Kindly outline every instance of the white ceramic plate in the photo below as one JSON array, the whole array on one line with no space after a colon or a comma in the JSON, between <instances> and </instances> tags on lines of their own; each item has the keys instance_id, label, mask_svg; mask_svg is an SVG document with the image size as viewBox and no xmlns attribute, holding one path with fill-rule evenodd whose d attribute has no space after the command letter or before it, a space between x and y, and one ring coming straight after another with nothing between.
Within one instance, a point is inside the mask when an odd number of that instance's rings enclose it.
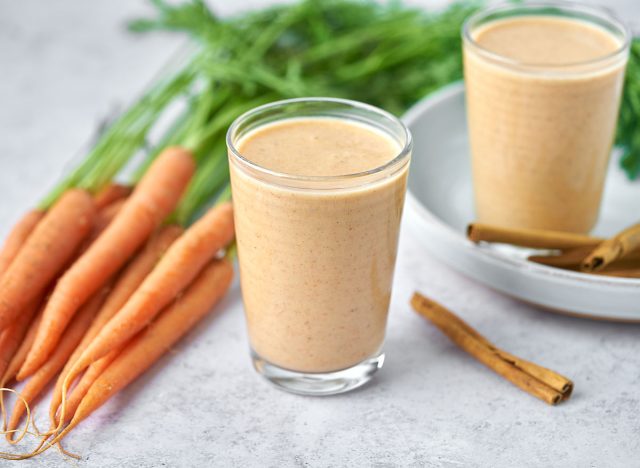
<instances>
[{"instance_id":1,"label":"white ceramic plate","mask_svg":"<svg viewBox=\"0 0 640 468\"><path fill-rule=\"evenodd\" d=\"M409 179L408 210L412 210L417 222L408 223L409 229L415 229L429 252L466 275L507 294L550 309L567 313L611 320L640 321L640 280L597 276L567 271L528 262L522 249L507 249L476 245L465 238L465 226L474 219L474 215L463 84L458 82L430 96L412 108L403 118L414 135L415 145ZM610 235L639 220L640 184L629 182L617 164L618 158L614 155L610 166L600 220L594 232L599 235Z\"/></svg>"}]
</instances>

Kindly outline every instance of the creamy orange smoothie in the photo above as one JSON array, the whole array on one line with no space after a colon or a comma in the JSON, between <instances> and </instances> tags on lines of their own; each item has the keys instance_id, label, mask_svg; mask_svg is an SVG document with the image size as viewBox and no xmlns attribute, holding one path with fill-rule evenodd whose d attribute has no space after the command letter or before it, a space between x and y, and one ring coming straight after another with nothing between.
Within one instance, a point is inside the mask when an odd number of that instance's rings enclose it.
<instances>
[{"instance_id":1,"label":"creamy orange smoothie","mask_svg":"<svg viewBox=\"0 0 640 468\"><path fill-rule=\"evenodd\" d=\"M572 18L567 15L522 14L468 27L464 47L465 80L477 218L483 222L511 227L549 229L588 233L597 220L609 155L613 141L627 55L623 36L587 20Z\"/></svg>"},{"instance_id":2,"label":"creamy orange smoothie","mask_svg":"<svg viewBox=\"0 0 640 468\"><path fill-rule=\"evenodd\" d=\"M396 160L404 145L379 129L347 119L304 117L277 121L259 126L243 135L235 145L236 152L258 168L259 175L231 153L230 165L242 290L252 350L262 359L282 368L305 373L324 373L348 368L379 354L384 340L408 166L408 154L403 162ZM390 164L388 173L362 175ZM278 172L281 177L271 178L265 170ZM361 176L343 177L358 172Z\"/></svg>"}]
</instances>

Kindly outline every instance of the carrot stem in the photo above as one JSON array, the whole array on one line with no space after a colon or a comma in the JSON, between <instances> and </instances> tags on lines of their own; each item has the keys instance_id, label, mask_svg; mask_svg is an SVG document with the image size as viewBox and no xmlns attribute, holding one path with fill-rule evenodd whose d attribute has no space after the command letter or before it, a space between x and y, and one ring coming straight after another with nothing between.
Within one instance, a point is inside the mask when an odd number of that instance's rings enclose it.
<instances>
[{"instance_id":1,"label":"carrot stem","mask_svg":"<svg viewBox=\"0 0 640 468\"><path fill-rule=\"evenodd\" d=\"M114 177L137 152L144 147L148 135L151 129L168 105L187 90L196 78L196 73L191 63L172 76L158 81L105 131L81 163L57 185L50 192L38 206L42 209L47 209L68 189L72 187L83 187L95 193L111 182Z\"/></svg>"}]
</instances>

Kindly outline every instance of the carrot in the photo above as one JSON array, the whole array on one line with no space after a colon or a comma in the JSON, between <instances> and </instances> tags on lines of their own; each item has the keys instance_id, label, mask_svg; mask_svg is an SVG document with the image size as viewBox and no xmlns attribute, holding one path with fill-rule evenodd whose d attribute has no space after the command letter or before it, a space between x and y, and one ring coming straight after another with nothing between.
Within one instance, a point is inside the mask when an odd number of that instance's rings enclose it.
<instances>
[{"instance_id":1,"label":"carrot","mask_svg":"<svg viewBox=\"0 0 640 468\"><path fill-rule=\"evenodd\" d=\"M19 348L28 331L34 317L40 305L40 301L36 300L26 308L20 315L13 324L6 328L0 338L0 376L4 375L16 352Z\"/></svg>"},{"instance_id":2,"label":"carrot","mask_svg":"<svg viewBox=\"0 0 640 468\"><path fill-rule=\"evenodd\" d=\"M31 323L23 340L10 362L2 378L1 382L3 386L16 377L19 370L23 364L30 349L35 339L35 336L41 320L42 312L42 308L41 308Z\"/></svg>"},{"instance_id":3,"label":"carrot","mask_svg":"<svg viewBox=\"0 0 640 468\"><path fill-rule=\"evenodd\" d=\"M70 383L83 370L91 364L111 351L123 345L145 326L185 288L189 285L207 263L213 259L220 249L227 245L233 238L234 233L232 204L224 203L209 211L179 238L169 249L166 254L118 313L108 322L78 359L67 376Z\"/></svg>"},{"instance_id":4,"label":"carrot","mask_svg":"<svg viewBox=\"0 0 640 468\"><path fill-rule=\"evenodd\" d=\"M52 398L50 410L51 421L55 424L55 416L62 397L62 387L65 377L73 364L102 328L126 302L151 271L169 247L182 233L183 229L177 226L167 226L161 228L148 242L145 248L136 256L119 276L111 292L80 343L74 351L57 381Z\"/></svg>"},{"instance_id":5,"label":"carrot","mask_svg":"<svg viewBox=\"0 0 640 468\"><path fill-rule=\"evenodd\" d=\"M20 344L26 334L33 317L40 306L41 298L36 298L25 309L12 324L5 329L0 335L0 377L4 374ZM38 210L30 210L14 227L8 236L6 241L0 253L0 278L3 273L10 265L15 257L44 215L44 211Z\"/></svg>"},{"instance_id":6,"label":"carrot","mask_svg":"<svg viewBox=\"0 0 640 468\"><path fill-rule=\"evenodd\" d=\"M13 380L22 365L31 346L35 338L35 334L40 321L42 308L37 308L38 312L37 314L29 326L25 336L16 352L15 352L2 376L0 380L0 388L4 388L9 381ZM5 406L4 405L4 392L0 392L0 414L2 415L3 429L7 426Z\"/></svg>"},{"instance_id":7,"label":"carrot","mask_svg":"<svg viewBox=\"0 0 640 468\"><path fill-rule=\"evenodd\" d=\"M99 211L96 214L93 227L90 234L83 242L75 257L71 259L67 267L62 270L65 271L87 251L88 249L105 230L117 215L121 209L124 203L124 200L119 200L103 208Z\"/></svg>"},{"instance_id":8,"label":"carrot","mask_svg":"<svg viewBox=\"0 0 640 468\"><path fill-rule=\"evenodd\" d=\"M117 216L120 212L124 206L126 199L117 200L110 204L105 206L99 210L96 221L96 225L93 232L93 237L90 241L94 241L100 234L106 230L106 229Z\"/></svg>"},{"instance_id":9,"label":"carrot","mask_svg":"<svg viewBox=\"0 0 640 468\"><path fill-rule=\"evenodd\" d=\"M119 200L127 198L132 193L132 187L116 183L111 183L95 195L94 200L97 209L101 209Z\"/></svg>"},{"instance_id":10,"label":"carrot","mask_svg":"<svg viewBox=\"0 0 640 468\"><path fill-rule=\"evenodd\" d=\"M78 382L71 392L66 403L64 419L64 423L69 423L81 401L97 378L105 371L118 355L121 350L117 349L112 351L89 366ZM56 419L51 420L55 427L60 422Z\"/></svg>"},{"instance_id":11,"label":"carrot","mask_svg":"<svg viewBox=\"0 0 640 468\"><path fill-rule=\"evenodd\" d=\"M85 239L78 255L80 255L85 252L88 247L99 237L117 214L123 205L123 200L118 200L107 206L97 213L91 234ZM17 375L17 380L20 381L25 379L30 374L24 374L21 368Z\"/></svg>"},{"instance_id":12,"label":"carrot","mask_svg":"<svg viewBox=\"0 0 640 468\"><path fill-rule=\"evenodd\" d=\"M45 289L69 262L82 242L90 233L95 217L95 208L89 194L81 190L74 189L66 191L56 204L48 211L29 236L0 281L0 329L4 329L13 322L25 307L43 293Z\"/></svg>"},{"instance_id":13,"label":"carrot","mask_svg":"<svg viewBox=\"0 0 640 468\"><path fill-rule=\"evenodd\" d=\"M27 334L34 316L40 307L40 301L34 301L19 317L14 323L5 330L0 338L0 377L0 388L4 388L5 383L9 378L5 378L5 374L11 365L21 346L21 343ZM6 429L6 414L4 404L4 391L0 391L0 413L2 420L2 427ZM26 349L23 355L26 356ZM11 378L16 374L12 374Z\"/></svg>"},{"instance_id":14,"label":"carrot","mask_svg":"<svg viewBox=\"0 0 640 468\"><path fill-rule=\"evenodd\" d=\"M58 442L76 426L115 394L126 386L145 371L202 318L206 315L225 293L230 285L233 275L233 267L227 258L211 262L175 303L167 308L158 318L126 345L122 351L92 385L82 400L68 426L47 445L50 446Z\"/></svg>"},{"instance_id":15,"label":"carrot","mask_svg":"<svg viewBox=\"0 0 640 468\"><path fill-rule=\"evenodd\" d=\"M15 225L8 235L0 252L0 278L8 268L29 236L44 216L44 210L29 210Z\"/></svg>"},{"instance_id":16,"label":"carrot","mask_svg":"<svg viewBox=\"0 0 640 468\"><path fill-rule=\"evenodd\" d=\"M97 213L91 234L84 241L80 250L79 254L83 253L86 249L104 230L118 212L122 204L120 200L109 205ZM18 380L22 380L27 377L18 373ZM4 369L2 369L1 376ZM21 319L19 318L16 323ZM20 341L23 338L19 338ZM22 363L24 363L23 359Z\"/></svg>"},{"instance_id":17,"label":"carrot","mask_svg":"<svg viewBox=\"0 0 640 468\"><path fill-rule=\"evenodd\" d=\"M85 304L66 330L63 338L54 352L49 358L28 381L20 393L21 399L16 400L11 418L8 425L6 437L8 441L13 441L13 435L26 409L25 403L30 405L63 366L83 336L102 305L110 288L103 288L100 292L92 297L90 301Z\"/></svg>"},{"instance_id":18,"label":"carrot","mask_svg":"<svg viewBox=\"0 0 640 468\"><path fill-rule=\"evenodd\" d=\"M141 180L116 217L103 233L69 269L59 281L43 313L42 323L33 346L21 371L25 375L30 375L45 361L55 348L64 329L78 309L94 294L126 263L157 227L174 209L194 172L195 168L194 159L188 151L175 147L166 149L154 162Z\"/></svg>"}]
</instances>

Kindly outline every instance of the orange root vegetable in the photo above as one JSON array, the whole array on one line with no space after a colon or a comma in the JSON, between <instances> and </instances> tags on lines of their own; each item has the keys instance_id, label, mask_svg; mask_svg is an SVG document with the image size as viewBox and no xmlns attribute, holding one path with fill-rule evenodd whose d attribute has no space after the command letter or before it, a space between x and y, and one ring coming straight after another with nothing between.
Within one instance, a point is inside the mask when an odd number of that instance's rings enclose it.
<instances>
[{"instance_id":1,"label":"orange root vegetable","mask_svg":"<svg viewBox=\"0 0 640 468\"><path fill-rule=\"evenodd\" d=\"M56 383L51 402L50 413L51 422L55 423L55 416L62 397L62 387L65 377L77 359L103 327L127 301L152 270L173 242L183 233L183 228L176 226L166 226L161 228L148 242L144 249L135 257L119 276L111 292L80 343L67 363Z\"/></svg>"},{"instance_id":2,"label":"orange root vegetable","mask_svg":"<svg viewBox=\"0 0 640 468\"><path fill-rule=\"evenodd\" d=\"M89 236L84 241L76 256L70 262L68 266L69 267L83 255L87 250L106 229L119 212L122 207L124 200L119 200L97 212L96 215L93 228Z\"/></svg>"},{"instance_id":3,"label":"orange root vegetable","mask_svg":"<svg viewBox=\"0 0 640 468\"><path fill-rule=\"evenodd\" d=\"M10 362L1 380L3 386L15 378L23 364L30 349L35 339L35 336L41 320L42 312L42 307L31 323L23 340Z\"/></svg>"},{"instance_id":4,"label":"orange root vegetable","mask_svg":"<svg viewBox=\"0 0 640 468\"><path fill-rule=\"evenodd\" d=\"M44 311L41 329L22 369L27 376L44 363L57 344L64 329L78 309L110 279L132 256L144 243L163 220L171 213L178 203L195 170L195 163L191 153L185 150L176 147L166 149L154 162L141 180L116 217L80 258L68 270L59 281Z\"/></svg>"},{"instance_id":5,"label":"orange root vegetable","mask_svg":"<svg viewBox=\"0 0 640 468\"><path fill-rule=\"evenodd\" d=\"M0 338L0 388L4 388L6 382L14 377L18 367L18 363L15 364L15 369L11 370L14 359L18 354L23 340L27 341L26 336L37 312L40 308L40 301L34 301L16 320L12 325L5 330ZM7 424L4 402L4 391L0 391L0 414L3 430ZM27 348L22 353L22 358L26 357ZM33 328L32 339L35 335L35 328Z\"/></svg>"},{"instance_id":6,"label":"orange root vegetable","mask_svg":"<svg viewBox=\"0 0 640 468\"><path fill-rule=\"evenodd\" d=\"M92 385L78 407L70 423L50 444L57 443L76 426L115 394L126 386L145 371L202 318L206 315L225 293L230 285L233 275L233 267L226 258L214 261L206 267L178 300L164 311L158 318L126 345L114 360Z\"/></svg>"},{"instance_id":7,"label":"orange root vegetable","mask_svg":"<svg viewBox=\"0 0 640 468\"><path fill-rule=\"evenodd\" d=\"M104 327L78 359L69 375L75 375L111 351L123 345L144 327L185 288L192 282L206 264L210 262L222 248L232 241L234 235L233 210L231 203L225 203L212 209L199 220L170 246L166 254L122 308Z\"/></svg>"},{"instance_id":8,"label":"orange root vegetable","mask_svg":"<svg viewBox=\"0 0 640 468\"><path fill-rule=\"evenodd\" d=\"M95 195L94 202L98 210L102 209L111 204L119 200L127 198L132 193L132 187L116 183L111 183Z\"/></svg>"},{"instance_id":9,"label":"orange root vegetable","mask_svg":"<svg viewBox=\"0 0 640 468\"><path fill-rule=\"evenodd\" d=\"M94 241L100 234L106 230L106 229L116 217L122 209L127 199L121 199L115 201L112 203L99 210L96 221L96 225L94 229L93 237L92 241Z\"/></svg>"},{"instance_id":10,"label":"orange root vegetable","mask_svg":"<svg viewBox=\"0 0 640 468\"><path fill-rule=\"evenodd\" d=\"M0 251L0 278L8 268L29 236L43 217L45 212L37 209L28 212L18 221L8 235Z\"/></svg>"},{"instance_id":11,"label":"orange root vegetable","mask_svg":"<svg viewBox=\"0 0 640 468\"><path fill-rule=\"evenodd\" d=\"M31 346L35 338L35 334L41 317L41 307L37 307L36 310L38 312L31 322L22 341L9 362L0 379L0 388L5 388L6 384L15 378L18 371L22 365ZM0 390L0 412L2 419L2 426L5 430L7 426L6 412L4 402L4 392Z\"/></svg>"},{"instance_id":12,"label":"orange root vegetable","mask_svg":"<svg viewBox=\"0 0 640 468\"><path fill-rule=\"evenodd\" d=\"M40 300L35 300L32 304L27 307L14 322L13 324L6 328L0 337L0 376L4 375L27 333L32 322L32 320L40 306Z\"/></svg>"},{"instance_id":13,"label":"orange root vegetable","mask_svg":"<svg viewBox=\"0 0 640 468\"><path fill-rule=\"evenodd\" d=\"M120 350L114 350L89 366L76 385L71 392L66 403L65 409L64 424L69 423L80 403L92 385L96 380L109 366L119 354ZM52 421L55 427L60 422L56 419Z\"/></svg>"},{"instance_id":14,"label":"orange root vegetable","mask_svg":"<svg viewBox=\"0 0 640 468\"><path fill-rule=\"evenodd\" d=\"M54 352L48 359L28 381L19 395L30 405L65 364L73 351L84 335L103 303L108 293L108 288L104 288L82 307L80 311L68 327ZM27 408L22 399L18 399L14 406L7 430L14 432ZM7 432L7 438L10 442L13 438L13 432Z\"/></svg>"},{"instance_id":15,"label":"orange root vegetable","mask_svg":"<svg viewBox=\"0 0 640 468\"><path fill-rule=\"evenodd\" d=\"M97 239L111 222L122 207L124 200L117 200L97 213L95 220L93 229L90 235L84 242L78 255L82 255L95 239ZM18 380L23 380L31 375L26 373L21 369L18 372ZM31 373L35 372L37 369L33 368ZM36 337L37 335L37 329L36 331Z\"/></svg>"},{"instance_id":16,"label":"orange root vegetable","mask_svg":"<svg viewBox=\"0 0 640 468\"><path fill-rule=\"evenodd\" d=\"M80 309L78 313L90 314L86 310L91 310L90 316L91 315L92 318L88 326L84 330L83 335L79 338L81 339L85 336L86 332L91 326L95 320L95 318L99 313L109 294L112 289L113 283L109 282L85 304ZM18 371L15 377L18 382L25 380L35 374L38 370L31 374L26 374L23 372L24 364ZM69 331L76 320L72 320L72 321L65 330L63 336L60 341L59 345L56 349L62 346L62 342L66 340L65 336ZM30 348L32 348L42 327L42 320L40 317L40 323L36 329L34 340ZM50 361L51 357L50 355L45 363ZM42 314L45 312L43 307ZM66 358L64 365L68 360Z\"/></svg>"},{"instance_id":17,"label":"orange root vegetable","mask_svg":"<svg viewBox=\"0 0 640 468\"><path fill-rule=\"evenodd\" d=\"M4 329L0 335L0 377L3 376L20 344L25 336L35 314L39 307L41 302L41 298L35 298L16 319L11 325ZM44 211L38 210L31 210L16 224L8 236L6 241L3 247L0 251L0 278L9 266L44 215Z\"/></svg>"},{"instance_id":18,"label":"orange root vegetable","mask_svg":"<svg viewBox=\"0 0 640 468\"><path fill-rule=\"evenodd\" d=\"M29 236L0 281L0 330L8 327L30 303L42 295L44 291L69 263L84 240L91 232L95 216L95 209L91 196L85 191L73 189L65 192L55 205L48 211Z\"/></svg>"}]
</instances>

